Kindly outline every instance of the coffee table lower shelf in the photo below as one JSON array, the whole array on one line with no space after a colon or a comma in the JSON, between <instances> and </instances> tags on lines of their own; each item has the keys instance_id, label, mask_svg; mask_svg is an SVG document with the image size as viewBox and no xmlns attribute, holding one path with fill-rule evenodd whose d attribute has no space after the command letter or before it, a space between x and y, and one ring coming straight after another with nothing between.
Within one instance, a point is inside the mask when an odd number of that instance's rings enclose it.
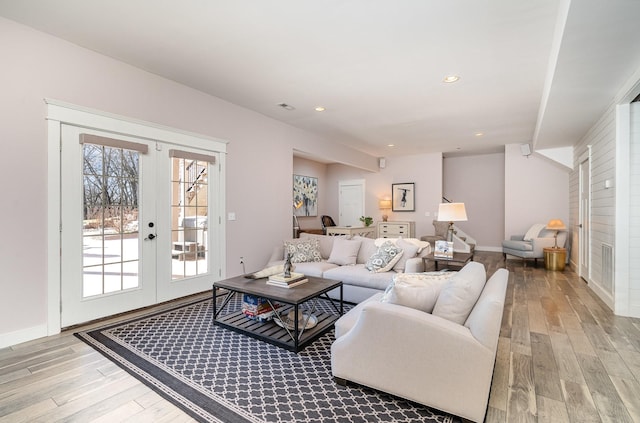
<instances>
[{"instance_id":1,"label":"coffee table lower shelf","mask_svg":"<svg viewBox=\"0 0 640 423\"><path fill-rule=\"evenodd\" d=\"M266 283L266 279L250 279L240 276L213 283L213 324L217 325L278 346L296 353L333 328L334 324L343 313L343 291L342 282L309 276L306 283L290 289L271 286ZM240 310L229 307L230 301L244 294L260 297L267 301L274 310L277 306L278 314L269 321L252 320ZM301 312L312 315L315 325L302 328L307 322L299 320ZM293 325L287 325L279 316L292 310L294 312ZM333 290L338 290L339 299L332 298L327 294ZM325 307L318 307L322 302ZM217 303L220 297L221 303Z\"/></svg>"},{"instance_id":2,"label":"coffee table lower shelf","mask_svg":"<svg viewBox=\"0 0 640 423\"><path fill-rule=\"evenodd\" d=\"M317 312L313 314L317 319L317 323L314 327L304 330L296 345L295 341L287 330L277 324L272 320L263 322L250 319L240 311L216 318L213 323L219 326L224 327L237 332L278 346L291 351L298 352L324 334L332 329L335 322L339 316L322 312ZM291 307L282 307L278 310L287 312Z\"/></svg>"}]
</instances>

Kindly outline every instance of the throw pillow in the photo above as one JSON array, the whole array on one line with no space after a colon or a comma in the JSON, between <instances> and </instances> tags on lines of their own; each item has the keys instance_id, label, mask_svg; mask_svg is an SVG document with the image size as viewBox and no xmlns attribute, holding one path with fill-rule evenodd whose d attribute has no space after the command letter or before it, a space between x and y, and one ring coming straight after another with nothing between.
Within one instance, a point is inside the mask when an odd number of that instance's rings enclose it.
<instances>
[{"instance_id":1,"label":"throw pillow","mask_svg":"<svg viewBox=\"0 0 640 423\"><path fill-rule=\"evenodd\" d=\"M534 224L526 233L523 239L526 241L530 241L534 238L537 238L539 234L542 230L546 228L546 224Z\"/></svg>"},{"instance_id":2,"label":"throw pillow","mask_svg":"<svg viewBox=\"0 0 640 423\"><path fill-rule=\"evenodd\" d=\"M292 254L291 263L313 262L317 262L322 260L321 254L319 250L319 243L317 239L297 239L297 240L284 241L284 250L285 258L287 254Z\"/></svg>"},{"instance_id":3,"label":"throw pillow","mask_svg":"<svg viewBox=\"0 0 640 423\"><path fill-rule=\"evenodd\" d=\"M395 243L395 245L403 250L403 253L401 257L392 268L396 271L404 271L406 265L406 261L416 256L419 248L415 244L410 243L403 239L398 239Z\"/></svg>"},{"instance_id":4,"label":"throw pillow","mask_svg":"<svg viewBox=\"0 0 640 423\"><path fill-rule=\"evenodd\" d=\"M381 302L386 302L416 309L424 312L431 313L443 287L447 282L456 272L430 272L428 273L406 274L400 274L396 276L381 299Z\"/></svg>"},{"instance_id":5,"label":"throw pillow","mask_svg":"<svg viewBox=\"0 0 640 423\"><path fill-rule=\"evenodd\" d=\"M334 241L332 250L328 260L329 263L340 265L355 265L361 243L361 240L350 240L343 237L337 237Z\"/></svg>"},{"instance_id":6,"label":"throw pillow","mask_svg":"<svg viewBox=\"0 0 640 423\"><path fill-rule=\"evenodd\" d=\"M385 272L391 270L396 263L401 258L403 251L391 242L386 242L377 249L377 251L366 261L365 268L375 273Z\"/></svg>"},{"instance_id":7,"label":"throw pillow","mask_svg":"<svg viewBox=\"0 0 640 423\"><path fill-rule=\"evenodd\" d=\"M484 287L486 280L485 266L477 262L470 262L461 269L458 273L448 280L439 295L433 310L432 314L454 322L460 324L464 324L468 316L475 305Z\"/></svg>"}]
</instances>

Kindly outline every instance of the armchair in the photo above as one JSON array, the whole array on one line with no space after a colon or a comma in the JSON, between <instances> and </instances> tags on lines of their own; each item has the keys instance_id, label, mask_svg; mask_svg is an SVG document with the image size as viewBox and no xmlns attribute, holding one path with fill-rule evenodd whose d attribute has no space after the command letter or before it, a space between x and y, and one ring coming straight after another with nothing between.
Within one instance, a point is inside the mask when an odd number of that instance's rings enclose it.
<instances>
[{"instance_id":1,"label":"armchair","mask_svg":"<svg viewBox=\"0 0 640 423\"><path fill-rule=\"evenodd\" d=\"M534 263L537 268L537 259L541 259L544 257L543 250L545 248L553 247L555 242L556 231L552 230L547 230L545 224L535 224L523 235L512 235L509 240L502 241L503 254L504 260L510 255L522 258L524 266L526 266L526 259L534 259ZM557 241L558 247L564 247L566 240L567 232L557 232Z\"/></svg>"},{"instance_id":2,"label":"armchair","mask_svg":"<svg viewBox=\"0 0 640 423\"><path fill-rule=\"evenodd\" d=\"M476 240L471 237L462 231L461 229L454 225L454 232L453 236L454 252L469 253L473 254L475 249ZM449 223L441 221L433 220L433 224L435 231L435 235L426 235L419 238L423 241L429 242L434 249L436 240L447 240L448 234Z\"/></svg>"}]
</instances>

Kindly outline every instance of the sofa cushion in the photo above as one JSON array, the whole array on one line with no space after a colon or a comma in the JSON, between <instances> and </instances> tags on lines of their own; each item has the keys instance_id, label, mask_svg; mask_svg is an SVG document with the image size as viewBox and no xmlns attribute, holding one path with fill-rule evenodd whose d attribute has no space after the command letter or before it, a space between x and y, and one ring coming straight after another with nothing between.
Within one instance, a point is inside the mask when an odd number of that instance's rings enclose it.
<instances>
[{"instance_id":1,"label":"sofa cushion","mask_svg":"<svg viewBox=\"0 0 640 423\"><path fill-rule=\"evenodd\" d=\"M420 239L414 238L406 238L401 237L397 238L378 238L374 240L376 247L381 246L384 242L388 241L392 241L396 245L399 240L403 240L407 243L415 245L418 249L417 253L422 254L425 248L429 250L426 254L429 254L430 250L430 246L429 242Z\"/></svg>"},{"instance_id":2,"label":"sofa cushion","mask_svg":"<svg viewBox=\"0 0 640 423\"><path fill-rule=\"evenodd\" d=\"M324 260L328 259L331 253L333 247L333 243L335 239L340 237L329 236L316 234L306 233L300 233L300 239L314 239L318 240L319 244L319 248L321 255Z\"/></svg>"},{"instance_id":3,"label":"sofa cushion","mask_svg":"<svg viewBox=\"0 0 640 423\"><path fill-rule=\"evenodd\" d=\"M397 261L402 257L403 251L392 243L389 241L381 245L377 250L367 261L364 267L373 272L385 272L391 270Z\"/></svg>"},{"instance_id":4,"label":"sofa cushion","mask_svg":"<svg viewBox=\"0 0 640 423\"><path fill-rule=\"evenodd\" d=\"M319 243L317 239L295 239L284 242L284 255L292 254L291 263L311 262L321 261L322 257L319 248Z\"/></svg>"},{"instance_id":5,"label":"sofa cushion","mask_svg":"<svg viewBox=\"0 0 640 423\"><path fill-rule=\"evenodd\" d=\"M392 271L379 273L371 272L366 269L364 264L358 264L351 266L337 266L324 272L323 278L342 281L344 285L352 285L384 291L392 281L396 273Z\"/></svg>"},{"instance_id":6,"label":"sofa cushion","mask_svg":"<svg viewBox=\"0 0 640 423\"><path fill-rule=\"evenodd\" d=\"M339 265L354 265L356 262L361 243L361 240L350 240L343 237L336 237L333 244L333 248L327 262Z\"/></svg>"},{"instance_id":7,"label":"sofa cushion","mask_svg":"<svg viewBox=\"0 0 640 423\"><path fill-rule=\"evenodd\" d=\"M404 271L407 260L415 257L417 253L419 248L415 245L401 238L394 242L396 246L402 249L403 253L400 258L393 267L393 270L397 271Z\"/></svg>"},{"instance_id":8,"label":"sofa cushion","mask_svg":"<svg viewBox=\"0 0 640 423\"><path fill-rule=\"evenodd\" d=\"M537 238L542 230L546 228L546 226L547 225L538 223L531 226L531 228L526 232L524 238L522 238L526 241L530 241L534 238Z\"/></svg>"},{"instance_id":9,"label":"sofa cushion","mask_svg":"<svg viewBox=\"0 0 640 423\"><path fill-rule=\"evenodd\" d=\"M325 272L332 269L340 267L338 265L330 263L324 260L317 262L308 262L296 263L294 266L296 273L302 273L308 276L319 277L323 277Z\"/></svg>"},{"instance_id":10,"label":"sofa cushion","mask_svg":"<svg viewBox=\"0 0 640 423\"><path fill-rule=\"evenodd\" d=\"M457 272L429 272L425 273L405 274L399 274L395 276L392 284L390 284L380 302L386 302L416 309L424 312L431 313L442 289L449 279L454 276Z\"/></svg>"},{"instance_id":11,"label":"sofa cushion","mask_svg":"<svg viewBox=\"0 0 640 423\"><path fill-rule=\"evenodd\" d=\"M518 251L533 251L533 245L532 243L527 241L509 240L504 240L502 243L503 248L505 248Z\"/></svg>"},{"instance_id":12,"label":"sofa cushion","mask_svg":"<svg viewBox=\"0 0 640 423\"><path fill-rule=\"evenodd\" d=\"M486 280L486 272L483 264L476 262L470 262L463 267L457 274L450 278L442 289L434 307L432 314L462 325L466 320L483 290Z\"/></svg>"},{"instance_id":13,"label":"sofa cushion","mask_svg":"<svg viewBox=\"0 0 640 423\"><path fill-rule=\"evenodd\" d=\"M372 255L377 251L377 247L375 244L375 240L370 238L358 236L354 236L351 240L360 240L361 242L360 248L358 254L356 263L365 264Z\"/></svg>"}]
</instances>

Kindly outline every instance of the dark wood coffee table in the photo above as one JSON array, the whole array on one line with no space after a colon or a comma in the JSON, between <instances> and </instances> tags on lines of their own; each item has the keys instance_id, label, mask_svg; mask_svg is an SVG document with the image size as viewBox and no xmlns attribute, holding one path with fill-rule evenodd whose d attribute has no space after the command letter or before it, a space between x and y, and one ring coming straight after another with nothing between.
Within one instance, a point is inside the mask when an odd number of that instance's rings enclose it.
<instances>
[{"instance_id":1,"label":"dark wood coffee table","mask_svg":"<svg viewBox=\"0 0 640 423\"><path fill-rule=\"evenodd\" d=\"M215 324L292 351L298 352L325 333L332 329L334 323L343 313L343 282L308 276L308 282L291 288L282 288L266 284L267 279L250 279L243 276L239 276L213 283L213 323ZM240 310L228 310L229 301L236 295L248 294L266 299L272 307L277 303L281 305L277 310L272 321L263 321L251 320ZM303 304L310 309L307 315L312 315L316 322L315 326L311 327L307 324L301 326L299 316L300 308ZM293 311L295 316L292 327L281 318L281 314ZM319 310L317 301L325 301L332 306L323 309L331 308L335 313ZM339 287L339 299L331 299L326 293ZM223 297L222 304L218 308L217 301L218 297Z\"/></svg>"},{"instance_id":2,"label":"dark wood coffee table","mask_svg":"<svg viewBox=\"0 0 640 423\"><path fill-rule=\"evenodd\" d=\"M424 258L425 262L425 269L426 267L426 260L432 260L435 265L435 269L437 272L439 262L445 262L448 264L457 266L462 267L468 262L473 260L473 253L458 253L454 252L452 258L435 257L433 253L429 254Z\"/></svg>"}]
</instances>

